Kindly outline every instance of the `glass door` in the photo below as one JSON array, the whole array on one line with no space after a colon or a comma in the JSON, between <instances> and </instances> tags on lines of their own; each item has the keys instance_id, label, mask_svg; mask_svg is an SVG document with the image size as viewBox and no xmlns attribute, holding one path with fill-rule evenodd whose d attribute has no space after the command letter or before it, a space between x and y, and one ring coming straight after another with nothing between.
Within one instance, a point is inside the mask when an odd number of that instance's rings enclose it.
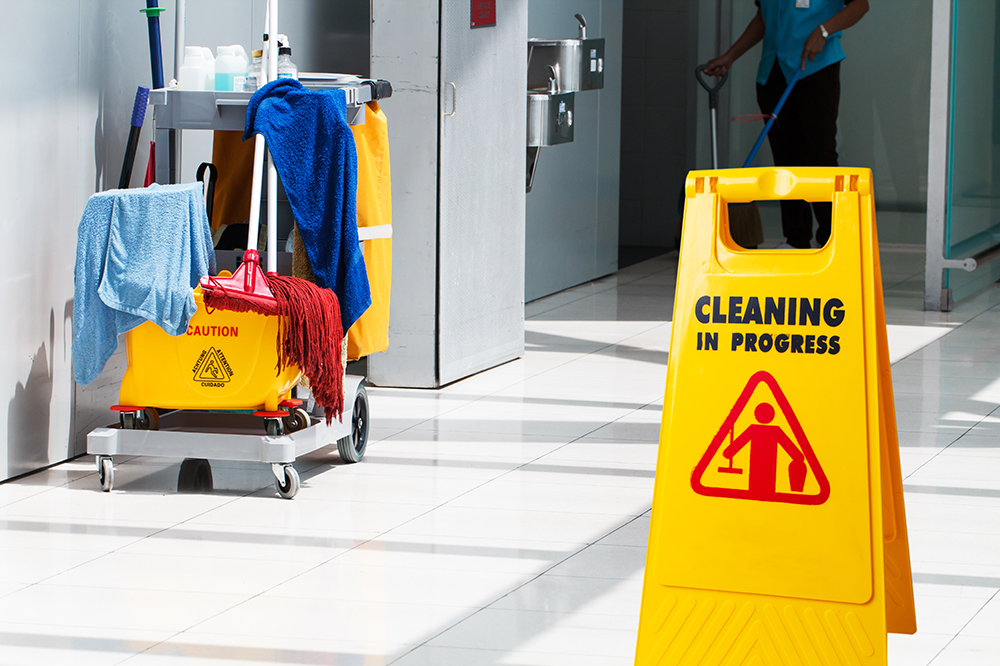
<instances>
[{"instance_id":1,"label":"glass door","mask_svg":"<svg viewBox=\"0 0 1000 666\"><path fill-rule=\"evenodd\" d=\"M1000 13L997 0L954 0L952 7L951 95L944 252L946 258L961 260L1000 245ZM945 270L943 288L951 290L953 300L959 300L1000 279L1000 261L982 264L973 272L957 269Z\"/></svg>"}]
</instances>

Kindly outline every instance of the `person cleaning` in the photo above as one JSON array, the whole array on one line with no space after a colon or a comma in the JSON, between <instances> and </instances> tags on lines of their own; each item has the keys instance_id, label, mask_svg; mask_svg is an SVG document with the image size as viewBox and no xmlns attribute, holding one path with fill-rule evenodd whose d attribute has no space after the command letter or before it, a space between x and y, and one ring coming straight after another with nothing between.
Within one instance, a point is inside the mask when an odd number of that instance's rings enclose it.
<instances>
[{"instance_id":1,"label":"person cleaning","mask_svg":"<svg viewBox=\"0 0 1000 666\"><path fill-rule=\"evenodd\" d=\"M708 75L720 76L729 71L734 62L759 42L764 41L756 80L757 101L762 114L770 116L797 67L803 69L802 76L791 92L768 136L775 166L838 166L836 136L840 94L840 61L846 57L840 43L842 31L855 25L869 9L868 0L757 0L758 11L741 36L725 53L709 61L703 71ZM832 203L828 202L807 202L799 200L781 200L782 230L787 242L778 247L803 249L811 247L813 212L817 220L816 241L820 247L826 244L831 232Z\"/></svg>"}]
</instances>

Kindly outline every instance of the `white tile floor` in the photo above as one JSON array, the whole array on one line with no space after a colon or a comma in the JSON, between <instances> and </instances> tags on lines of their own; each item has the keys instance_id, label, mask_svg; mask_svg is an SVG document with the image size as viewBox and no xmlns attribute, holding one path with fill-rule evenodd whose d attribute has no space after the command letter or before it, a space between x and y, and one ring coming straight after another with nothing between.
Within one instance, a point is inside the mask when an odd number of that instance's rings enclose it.
<instances>
[{"instance_id":1,"label":"white tile floor","mask_svg":"<svg viewBox=\"0 0 1000 666\"><path fill-rule=\"evenodd\" d=\"M669 337L676 258L670 254L527 306L526 357L437 391L371 389L373 438L362 464L342 466L333 447L298 461L304 485L293 502L276 498L269 470L260 465L214 464L215 493L177 494L177 462L142 458L118 461L115 492L100 493L92 458L83 458L0 486L0 664L398 664L627 665L633 661ZM1000 288L993 288L945 315L922 312L921 253L883 250L883 265L920 633L890 637L890 663L896 666L1000 665Z\"/></svg>"}]
</instances>

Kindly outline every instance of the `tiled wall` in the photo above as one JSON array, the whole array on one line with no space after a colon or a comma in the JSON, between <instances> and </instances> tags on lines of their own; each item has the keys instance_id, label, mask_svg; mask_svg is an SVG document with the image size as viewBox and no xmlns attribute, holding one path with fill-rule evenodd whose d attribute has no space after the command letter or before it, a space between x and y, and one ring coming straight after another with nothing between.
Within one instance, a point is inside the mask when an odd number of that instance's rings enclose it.
<instances>
[{"instance_id":1,"label":"tiled wall","mask_svg":"<svg viewBox=\"0 0 1000 666\"><path fill-rule=\"evenodd\" d=\"M689 132L694 130L694 123L689 121L689 103L692 92L693 68L688 55L697 36L690 28L691 9L688 0L624 0L624 21L619 246L673 247L675 230L679 221L677 203L693 150L693 142L689 141Z\"/></svg>"}]
</instances>

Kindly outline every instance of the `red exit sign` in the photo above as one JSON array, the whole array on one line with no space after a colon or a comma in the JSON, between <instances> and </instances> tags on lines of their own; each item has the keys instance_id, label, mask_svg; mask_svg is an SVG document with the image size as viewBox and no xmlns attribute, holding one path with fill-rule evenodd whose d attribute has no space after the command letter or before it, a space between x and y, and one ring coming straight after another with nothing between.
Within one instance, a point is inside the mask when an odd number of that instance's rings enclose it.
<instances>
[{"instance_id":1,"label":"red exit sign","mask_svg":"<svg viewBox=\"0 0 1000 666\"><path fill-rule=\"evenodd\" d=\"M496 0L471 0L471 28L496 26Z\"/></svg>"}]
</instances>

